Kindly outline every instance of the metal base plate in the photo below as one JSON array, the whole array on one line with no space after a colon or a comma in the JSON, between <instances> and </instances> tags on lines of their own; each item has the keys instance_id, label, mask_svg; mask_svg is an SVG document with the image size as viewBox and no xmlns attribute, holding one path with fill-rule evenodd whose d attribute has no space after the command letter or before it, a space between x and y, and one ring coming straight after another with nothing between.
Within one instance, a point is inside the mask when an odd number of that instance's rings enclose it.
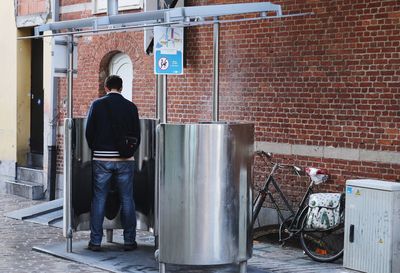
<instances>
[{"instance_id":1,"label":"metal base plate","mask_svg":"<svg viewBox=\"0 0 400 273\"><path fill-rule=\"evenodd\" d=\"M123 251L123 246L120 242L106 243L102 243L102 251L98 252L93 252L87 249L87 241L73 241L72 252L70 253L66 252L66 243L60 243L52 245L40 246L34 247L33 250L48 254L65 259L89 265L90 266L112 272L125 273L157 273L159 269L158 263L154 258L154 246L142 244L139 240L139 246L137 250L129 252ZM166 272L172 272L193 273L197 272L208 273L235 273L239 272L239 265L205 266L183 266L166 264ZM247 272L252 273L266 273L268 272L250 267L248 267Z\"/></svg>"}]
</instances>

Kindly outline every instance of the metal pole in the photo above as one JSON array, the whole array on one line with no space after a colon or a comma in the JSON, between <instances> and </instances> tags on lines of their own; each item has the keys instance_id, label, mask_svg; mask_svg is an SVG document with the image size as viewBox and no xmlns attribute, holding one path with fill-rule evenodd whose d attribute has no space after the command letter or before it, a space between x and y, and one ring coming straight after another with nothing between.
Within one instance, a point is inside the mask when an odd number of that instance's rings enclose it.
<instances>
[{"instance_id":1,"label":"metal pole","mask_svg":"<svg viewBox=\"0 0 400 273\"><path fill-rule=\"evenodd\" d=\"M106 229L106 241L110 243L113 242L113 229Z\"/></svg>"},{"instance_id":2,"label":"metal pole","mask_svg":"<svg viewBox=\"0 0 400 273\"><path fill-rule=\"evenodd\" d=\"M156 133L156 164L155 168L156 172L155 190L154 209L154 226L155 246L157 250L159 246L159 206L160 172L165 162L161 162L159 149L161 144L164 141L163 136L163 128L159 125L167 122L167 75L156 75L156 118L158 122ZM158 10L163 9L163 1L157 0ZM165 266L159 268L163 273L162 269L163 267L165 272Z\"/></svg>"},{"instance_id":3,"label":"metal pole","mask_svg":"<svg viewBox=\"0 0 400 273\"><path fill-rule=\"evenodd\" d=\"M157 118L160 124L163 123L167 123L167 75L156 75L156 94L157 102L156 104ZM158 0L158 9L164 9L165 2L163 1ZM166 22L168 23L168 18Z\"/></svg>"},{"instance_id":4,"label":"metal pole","mask_svg":"<svg viewBox=\"0 0 400 273\"><path fill-rule=\"evenodd\" d=\"M73 119L73 93L72 95L73 87L73 69L74 63L73 65L74 58L73 60L74 44L74 36L69 34L68 39L68 72L67 101L67 118Z\"/></svg>"},{"instance_id":5,"label":"metal pole","mask_svg":"<svg viewBox=\"0 0 400 273\"><path fill-rule=\"evenodd\" d=\"M157 118L159 121L159 123L167 123L167 75L157 75L156 78L157 82L156 89L157 87L156 93L157 91Z\"/></svg>"},{"instance_id":6,"label":"metal pole","mask_svg":"<svg viewBox=\"0 0 400 273\"><path fill-rule=\"evenodd\" d=\"M242 273L247 273L247 261L242 261L244 262L240 262L239 267L239 272Z\"/></svg>"},{"instance_id":7,"label":"metal pole","mask_svg":"<svg viewBox=\"0 0 400 273\"><path fill-rule=\"evenodd\" d=\"M159 263L159 273L165 273L166 271L166 267L165 263Z\"/></svg>"},{"instance_id":8,"label":"metal pole","mask_svg":"<svg viewBox=\"0 0 400 273\"><path fill-rule=\"evenodd\" d=\"M68 35L68 60L67 83L67 117L64 121L65 130L64 139L64 216L64 235L67 240L67 252L72 252L72 239L73 235L72 222L72 148L73 108L73 59L74 43L74 39L73 35Z\"/></svg>"},{"instance_id":9,"label":"metal pole","mask_svg":"<svg viewBox=\"0 0 400 273\"><path fill-rule=\"evenodd\" d=\"M156 249L158 247L159 223L159 189L160 169L163 165L163 162L160 161L160 156L159 151L160 143L163 143L163 135L162 131L163 129L160 125L156 131L156 165L155 167L156 171L155 192L154 215L154 232ZM156 118L158 122L158 125L167 123L167 75L156 75Z\"/></svg>"},{"instance_id":10,"label":"metal pole","mask_svg":"<svg viewBox=\"0 0 400 273\"><path fill-rule=\"evenodd\" d=\"M213 65L214 63L213 70L213 92L212 99L213 103L212 110L212 120L215 121L219 121L219 22L215 22L213 26ZM213 18L217 21L218 19L217 17Z\"/></svg>"}]
</instances>

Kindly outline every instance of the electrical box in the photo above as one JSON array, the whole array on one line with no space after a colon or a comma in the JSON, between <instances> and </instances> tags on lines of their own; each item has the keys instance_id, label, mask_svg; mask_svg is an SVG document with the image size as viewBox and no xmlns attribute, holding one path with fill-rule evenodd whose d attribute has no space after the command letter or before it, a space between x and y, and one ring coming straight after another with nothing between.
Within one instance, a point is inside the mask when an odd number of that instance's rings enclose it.
<instances>
[{"instance_id":1,"label":"electrical box","mask_svg":"<svg viewBox=\"0 0 400 273\"><path fill-rule=\"evenodd\" d=\"M358 180L347 180L346 186L345 225L344 254L343 265L347 268L363 272L372 273L400 273L400 183L382 181L367 179L360 179Z\"/></svg>"}]
</instances>

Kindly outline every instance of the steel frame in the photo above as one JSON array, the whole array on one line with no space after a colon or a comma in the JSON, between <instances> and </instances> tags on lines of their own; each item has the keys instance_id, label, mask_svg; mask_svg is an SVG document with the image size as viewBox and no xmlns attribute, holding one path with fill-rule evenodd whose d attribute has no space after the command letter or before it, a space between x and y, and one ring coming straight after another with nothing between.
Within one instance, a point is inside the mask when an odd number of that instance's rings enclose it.
<instances>
[{"instance_id":1,"label":"steel frame","mask_svg":"<svg viewBox=\"0 0 400 273\"><path fill-rule=\"evenodd\" d=\"M213 24L213 65L214 69L213 82L213 121L219 121L219 65L218 61L219 47L219 23L229 23L254 20L260 20L293 16L300 16L310 14L306 13L283 16L281 6L267 2L239 4L212 5L176 8L127 14L117 14L117 0L108 0L109 14L105 16L66 21L59 21L37 26L34 30L34 36L20 37L19 39L39 38L64 35L68 37L68 46L67 101L67 117L65 120L64 147L64 235L67 240L67 252L72 252L72 239L73 233L71 223L71 200L72 164L71 156L73 112L72 98L73 76L73 66L74 36L91 35L99 33L133 30L141 30L158 26L181 26L186 27ZM157 117L160 123L167 123L167 111L166 107L167 95L167 76L159 77L157 81L160 94L157 98ZM257 12L260 16L221 20L220 17L232 15L248 14ZM245 273L247 269L247 262L241 262L240 267L240 272ZM161 273L165 273L165 263L159 263ZM162 132L159 132L159 141L162 141ZM45 33L51 30L51 34ZM271 12L275 14L268 16Z\"/></svg>"},{"instance_id":2,"label":"steel frame","mask_svg":"<svg viewBox=\"0 0 400 273\"><path fill-rule=\"evenodd\" d=\"M186 26L203 24L212 22L217 18L222 16L255 13L260 13L260 18L266 18L267 12L275 12L276 15L271 17L281 17L282 13L281 6L267 2L261 2L259 3L235 4L186 7L136 13L115 15L111 15L66 21L62 21L45 24L35 27L35 36L39 37L43 36L43 32L48 31L66 31L75 30L74 34L78 34L82 31L88 31L95 32L103 30L111 30L115 28L126 27L146 27L146 25L169 24L178 24Z\"/></svg>"}]
</instances>

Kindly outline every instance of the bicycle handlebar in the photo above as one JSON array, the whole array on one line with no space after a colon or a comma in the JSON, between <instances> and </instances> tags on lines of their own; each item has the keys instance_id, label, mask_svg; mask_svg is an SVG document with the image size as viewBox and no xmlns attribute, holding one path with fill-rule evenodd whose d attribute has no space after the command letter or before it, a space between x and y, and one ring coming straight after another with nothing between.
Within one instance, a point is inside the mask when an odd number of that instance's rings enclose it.
<instances>
[{"instance_id":1,"label":"bicycle handlebar","mask_svg":"<svg viewBox=\"0 0 400 273\"><path fill-rule=\"evenodd\" d=\"M329 175L327 170L325 169L313 168L309 167L305 168L304 169L295 165L277 163L272 161L272 153L268 153L261 150L255 152L255 154L268 159L272 165L277 166L277 168L291 168L297 176L308 175L314 183L319 184L324 182L328 180ZM264 161L267 163L266 159Z\"/></svg>"},{"instance_id":2,"label":"bicycle handlebar","mask_svg":"<svg viewBox=\"0 0 400 273\"><path fill-rule=\"evenodd\" d=\"M282 167L287 168L291 168L297 176L301 176L305 174L305 172L302 168L295 165L285 164L274 162L273 163L272 158L273 154L269 152L268 153L261 150L255 152L257 156L258 155L266 158L270 161L271 164L279 166L277 167L280 168ZM266 162L265 159L264 161Z\"/></svg>"}]
</instances>

